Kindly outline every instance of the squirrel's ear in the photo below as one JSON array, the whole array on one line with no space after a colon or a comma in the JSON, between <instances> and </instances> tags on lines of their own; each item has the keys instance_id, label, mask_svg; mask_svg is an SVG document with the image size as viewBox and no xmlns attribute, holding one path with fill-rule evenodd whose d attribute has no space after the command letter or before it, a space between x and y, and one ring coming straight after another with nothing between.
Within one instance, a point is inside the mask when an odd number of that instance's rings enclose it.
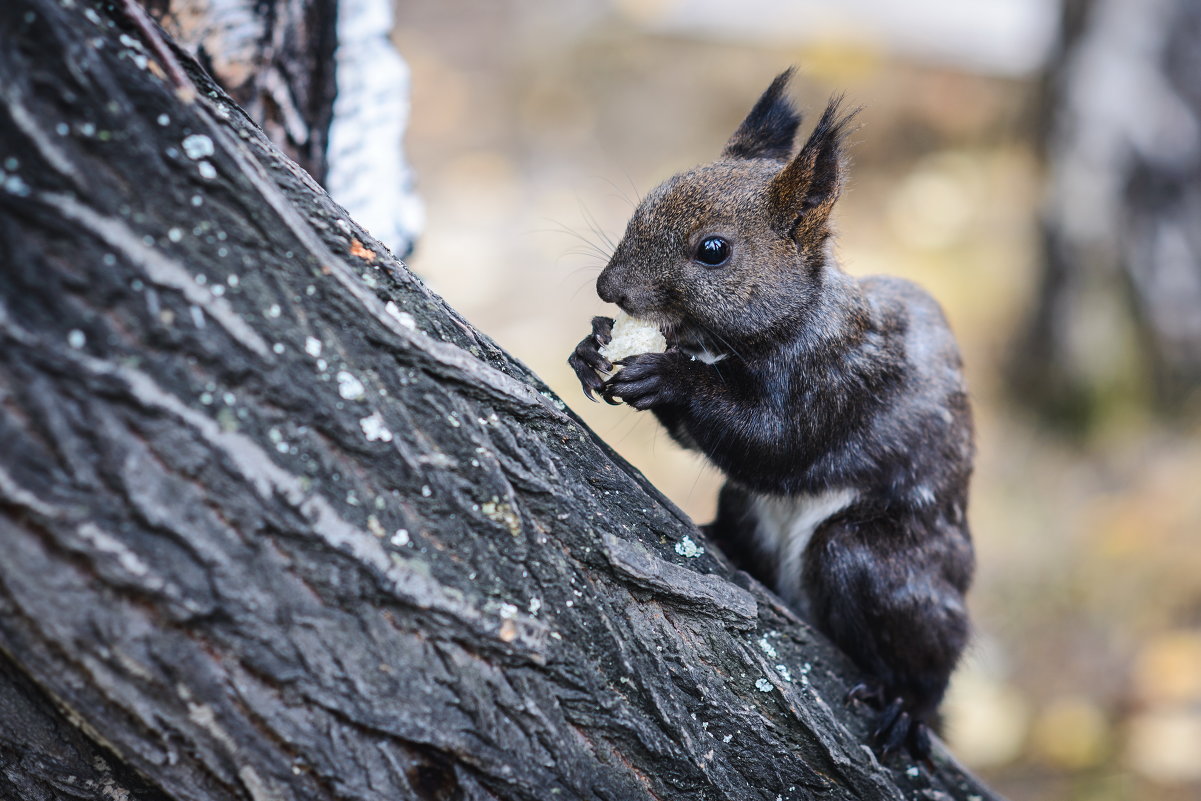
<instances>
[{"instance_id":1,"label":"squirrel's ear","mask_svg":"<svg viewBox=\"0 0 1201 801\"><path fill-rule=\"evenodd\" d=\"M798 241L804 241L809 234L819 232L824 226L844 183L845 164L843 142L859 109L843 113L840 107L843 99L841 95L832 98L805 144L791 162L782 169L772 181L768 189L771 206L780 226Z\"/></svg>"},{"instance_id":2,"label":"squirrel's ear","mask_svg":"<svg viewBox=\"0 0 1201 801\"><path fill-rule=\"evenodd\" d=\"M794 70L789 68L774 79L725 146L722 155L726 158L769 158L783 160L790 154L800 117L784 93Z\"/></svg>"}]
</instances>

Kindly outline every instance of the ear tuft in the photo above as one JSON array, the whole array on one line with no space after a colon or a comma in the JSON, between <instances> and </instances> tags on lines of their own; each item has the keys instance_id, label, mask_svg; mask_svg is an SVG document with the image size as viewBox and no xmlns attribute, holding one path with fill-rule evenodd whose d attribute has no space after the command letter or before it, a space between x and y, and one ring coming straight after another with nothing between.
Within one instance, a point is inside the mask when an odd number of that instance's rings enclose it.
<instances>
[{"instance_id":1,"label":"ear tuft","mask_svg":"<svg viewBox=\"0 0 1201 801\"><path fill-rule=\"evenodd\" d=\"M757 158L786 159L791 151L795 135L801 118L784 93L795 69L789 68L775 78L737 129L723 150L722 157L748 159Z\"/></svg>"},{"instance_id":2,"label":"ear tuft","mask_svg":"<svg viewBox=\"0 0 1201 801\"><path fill-rule=\"evenodd\" d=\"M841 108L843 95L833 96L803 147L786 167L773 180L769 190L773 206L781 224L795 237L815 231L825 224L844 184L845 162L842 143L853 128L852 123L861 109L857 107L844 113Z\"/></svg>"}]
</instances>

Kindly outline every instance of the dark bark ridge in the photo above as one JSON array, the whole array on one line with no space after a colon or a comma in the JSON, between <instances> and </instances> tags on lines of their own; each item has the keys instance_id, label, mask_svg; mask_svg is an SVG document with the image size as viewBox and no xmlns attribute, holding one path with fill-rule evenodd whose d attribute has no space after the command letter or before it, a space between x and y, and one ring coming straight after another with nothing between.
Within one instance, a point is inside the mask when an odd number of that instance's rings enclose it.
<instances>
[{"instance_id":1,"label":"dark bark ridge","mask_svg":"<svg viewBox=\"0 0 1201 801\"><path fill-rule=\"evenodd\" d=\"M942 752L933 771L899 762L883 768L862 744L872 715L841 700L856 676L846 661L756 584L733 574L684 516L601 443L530 373L466 323L360 229L189 61L197 99L185 103L119 9L81 0L8 0L0 10L0 697L0 789L22 798L317 799L951 798L992 797Z\"/></svg>"}]
</instances>

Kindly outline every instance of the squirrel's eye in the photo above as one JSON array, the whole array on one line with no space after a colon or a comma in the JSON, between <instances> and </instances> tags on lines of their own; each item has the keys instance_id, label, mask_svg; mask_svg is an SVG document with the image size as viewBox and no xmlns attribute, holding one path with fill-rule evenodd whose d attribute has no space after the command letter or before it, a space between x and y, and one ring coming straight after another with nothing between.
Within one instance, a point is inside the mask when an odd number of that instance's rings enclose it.
<instances>
[{"instance_id":1,"label":"squirrel's eye","mask_svg":"<svg viewBox=\"0 0 1201 801\"><path fill-rule=\"evenodd\" d=\"M728 260L731 250L731 246L727 240L718 236L710 236L701 241L697 248L694 259L701 264L712 267L720 266Z\"/></svg>"}]
</instances>

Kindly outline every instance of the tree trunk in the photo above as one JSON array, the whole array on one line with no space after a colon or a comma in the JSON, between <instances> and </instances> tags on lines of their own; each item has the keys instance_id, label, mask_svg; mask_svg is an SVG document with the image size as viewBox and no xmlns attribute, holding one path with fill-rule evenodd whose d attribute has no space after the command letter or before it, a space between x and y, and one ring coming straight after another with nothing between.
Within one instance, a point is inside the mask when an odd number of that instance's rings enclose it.
<instances>
[{"instance_id":1,"label":"tree trunk","mask_svg":"<svg viewBox=\"0 0 1201 801\"><path fill-rule=\"evenodd\" d=\"M231 98L256 121L273 143L320 182L324 182L327 168L327 143L336 89L334 67L337 19L337 0L147 0L145 5L179 45L195 57Z\"/></svg>"},{"instance_id":2,"label":"tree trunk","mask_svg":"<svg viewBox=\"0 0 1201 801\"><path fill-rule=\"evenodd\" d=\"M271 141L319 182L364 226L401 258L410 253L424 216L400 147L408 119L408 70L389 39L392 21L390 0L211 0L147 0L147 8L182 48L201 63L226 93L262 128Z\"/></svg>"},{"instance_id":3,"label":"tree trunk","mask_svg":"<svg viewBox=\"0 0 1201 801\"><path fill-rule=\"evenodd\" d=\"M0 789L15 798L287 799L992 798L939 749L929 768L897 759L883 768L863 743L874 714L842 700L858 677L847 661L761 587L732 570L679 511L591 434L536 378L458 316L358 227L180 52L187 87L118 6L82 0L7 0L0 9L0 542Z\"/></svg>"},{"instance_id":4,"label":"tree trunk","mask_svg":"<svg viewBox=\"0 0 1201 801\"><path fill-rule=\"evenodd\" d=\"M1201 5L1191 0L1149 0L1140 4L1117 0L1065 0L1061 40L1048 69L1040 119L1048 177L1044 211L1041 286L1012 371L1019 394L1065 422L1086 425L1117 398L1133 396L1170 411L1196 400L1201 384L1201 143L1201 87L1196 80L1201 64Z\"/></svg>"}]
</instances>

